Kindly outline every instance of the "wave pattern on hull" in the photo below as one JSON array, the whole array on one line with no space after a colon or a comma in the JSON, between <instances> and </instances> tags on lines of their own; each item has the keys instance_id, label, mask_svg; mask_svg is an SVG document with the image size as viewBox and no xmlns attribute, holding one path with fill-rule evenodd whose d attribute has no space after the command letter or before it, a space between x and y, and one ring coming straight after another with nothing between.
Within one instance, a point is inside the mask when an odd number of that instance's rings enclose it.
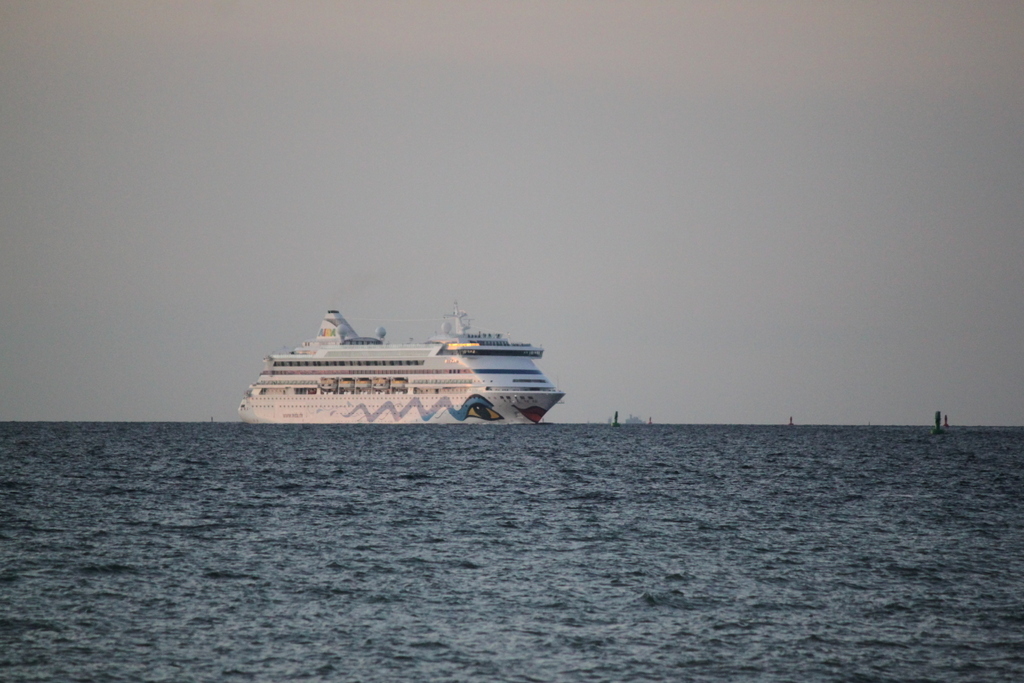
<instances>
[{"instance_id":1,"label":"wave pattern on hull","mask_svg":"<svg viewBox=\"0 0 1024 683\"><path fill-rule=\"evenodd\" d=\"M420 398L413 398L400 409L396 407L393 401L387 401L374 411L370 411L364 403L357 404L354 409L347 413L336 410L330 410L328 414L333 415L339 414L347 420L351 419L361 411L366 422L374 422L384 413L389 412L394 422L398 422L404 419L409 412L416 409L420 418L425 422L431 420L438 411L446 408L450 410L454 407L450 398L446 396L436 400L430 408L426 408Z\"/></svg>"},{"instance_id":2,"label":"wave pattern on hull","mask_svg":"<svg viewBox=\"0 0 1024 683\"><path fill-rule=\"evenodd\" d=\"M428 409L420 398L414 398L405 403L402 408L398 408L393 401L387 400L373 411L364 403L358 404L348 412L344 412L340 409L319 408L314 414L318 415L337 416L346 421L351 421L373 423L383 416L388 414L393 422L401 422L414 409L422 422L429 422L440 412L446 409L450 416L461 423L471 416L486 421L504 420L503 416L493 409L494 404L484 397L474 394L464 401L457 409L449 396L444 396L437 399Z\"/></svg>"}]
</instances>

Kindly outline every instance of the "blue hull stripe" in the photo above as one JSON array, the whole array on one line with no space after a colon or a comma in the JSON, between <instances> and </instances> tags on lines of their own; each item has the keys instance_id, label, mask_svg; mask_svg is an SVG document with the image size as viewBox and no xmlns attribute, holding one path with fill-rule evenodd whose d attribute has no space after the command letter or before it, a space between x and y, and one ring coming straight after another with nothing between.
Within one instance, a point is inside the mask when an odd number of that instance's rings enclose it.
<instances>
[{"instance_id":1,"label":"blue hull stripe","mask_svg":"<svg viewBox=\"0 0 1024 683\"><path fill-rule=\"evenodd\" d=\"M542 374L540 370L528 370L506 369L476 369L472 371L478 374L525 374L523 375L532 374Z\"/></svg>"}]
</instances>

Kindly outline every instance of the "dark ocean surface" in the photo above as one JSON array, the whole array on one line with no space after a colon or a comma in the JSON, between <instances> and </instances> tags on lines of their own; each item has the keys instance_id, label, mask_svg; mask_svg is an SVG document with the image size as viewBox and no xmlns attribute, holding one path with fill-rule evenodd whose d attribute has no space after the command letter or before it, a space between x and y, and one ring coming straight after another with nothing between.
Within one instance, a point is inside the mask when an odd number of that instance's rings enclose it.
<instances>
[{"instance_id":1,"label":"dark ocean surface","mask_svg":"<svg viewBox=\"0 0 1024 683\"><path fill-rule=\"evenodd\" d=\"M962 428L934 437L927 428L708 426L260 426L214 424L0 423L0 681L738 681L1024 681L1024 429Z\"/></svg>"}]
</instances>

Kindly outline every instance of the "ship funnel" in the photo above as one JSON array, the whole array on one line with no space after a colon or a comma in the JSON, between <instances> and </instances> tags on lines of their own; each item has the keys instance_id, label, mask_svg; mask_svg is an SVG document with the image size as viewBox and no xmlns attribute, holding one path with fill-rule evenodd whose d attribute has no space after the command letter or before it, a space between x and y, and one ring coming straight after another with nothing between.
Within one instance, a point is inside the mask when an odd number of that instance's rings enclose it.
<instances>
[{"instance_id":1,"label":"ship funnel","mask_svg":"<svg viewBox=\"0 0 1024 683\"><path fill-rule=\"evenodd\" d=\"M317 337L317 341L335 341L339 344L346 339L359 336L352 327L338 311L329 309L322 322Z\"/></svg>"}]
</instances>

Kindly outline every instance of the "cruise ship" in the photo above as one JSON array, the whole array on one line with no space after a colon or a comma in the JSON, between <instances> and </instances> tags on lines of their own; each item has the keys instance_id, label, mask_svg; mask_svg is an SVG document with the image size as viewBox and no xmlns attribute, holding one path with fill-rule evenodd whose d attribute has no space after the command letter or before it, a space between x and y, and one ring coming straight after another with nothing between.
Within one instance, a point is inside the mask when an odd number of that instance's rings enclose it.
<instances>
[{"instance_id":1,"label":"cruise ship","mask_svg":"<svg viewBox=\"0 0 1024 683\"><path fill-rule=\"evenodd\" d=\"M505 335L472 331L469 316L455 304L453 313L445 316L439 333L423 343L395 344L385 342L386 329L378 327L373 337L361 337L337 310L328 310L317 335L289 352L268 354L258 380L247 388L238 410L243 421L250 423L367 423L390 424L457 423L536 424L564 396L533 362L541 357L544 349L528 343L513 343Z\"/></svg>"}]
</instances>

